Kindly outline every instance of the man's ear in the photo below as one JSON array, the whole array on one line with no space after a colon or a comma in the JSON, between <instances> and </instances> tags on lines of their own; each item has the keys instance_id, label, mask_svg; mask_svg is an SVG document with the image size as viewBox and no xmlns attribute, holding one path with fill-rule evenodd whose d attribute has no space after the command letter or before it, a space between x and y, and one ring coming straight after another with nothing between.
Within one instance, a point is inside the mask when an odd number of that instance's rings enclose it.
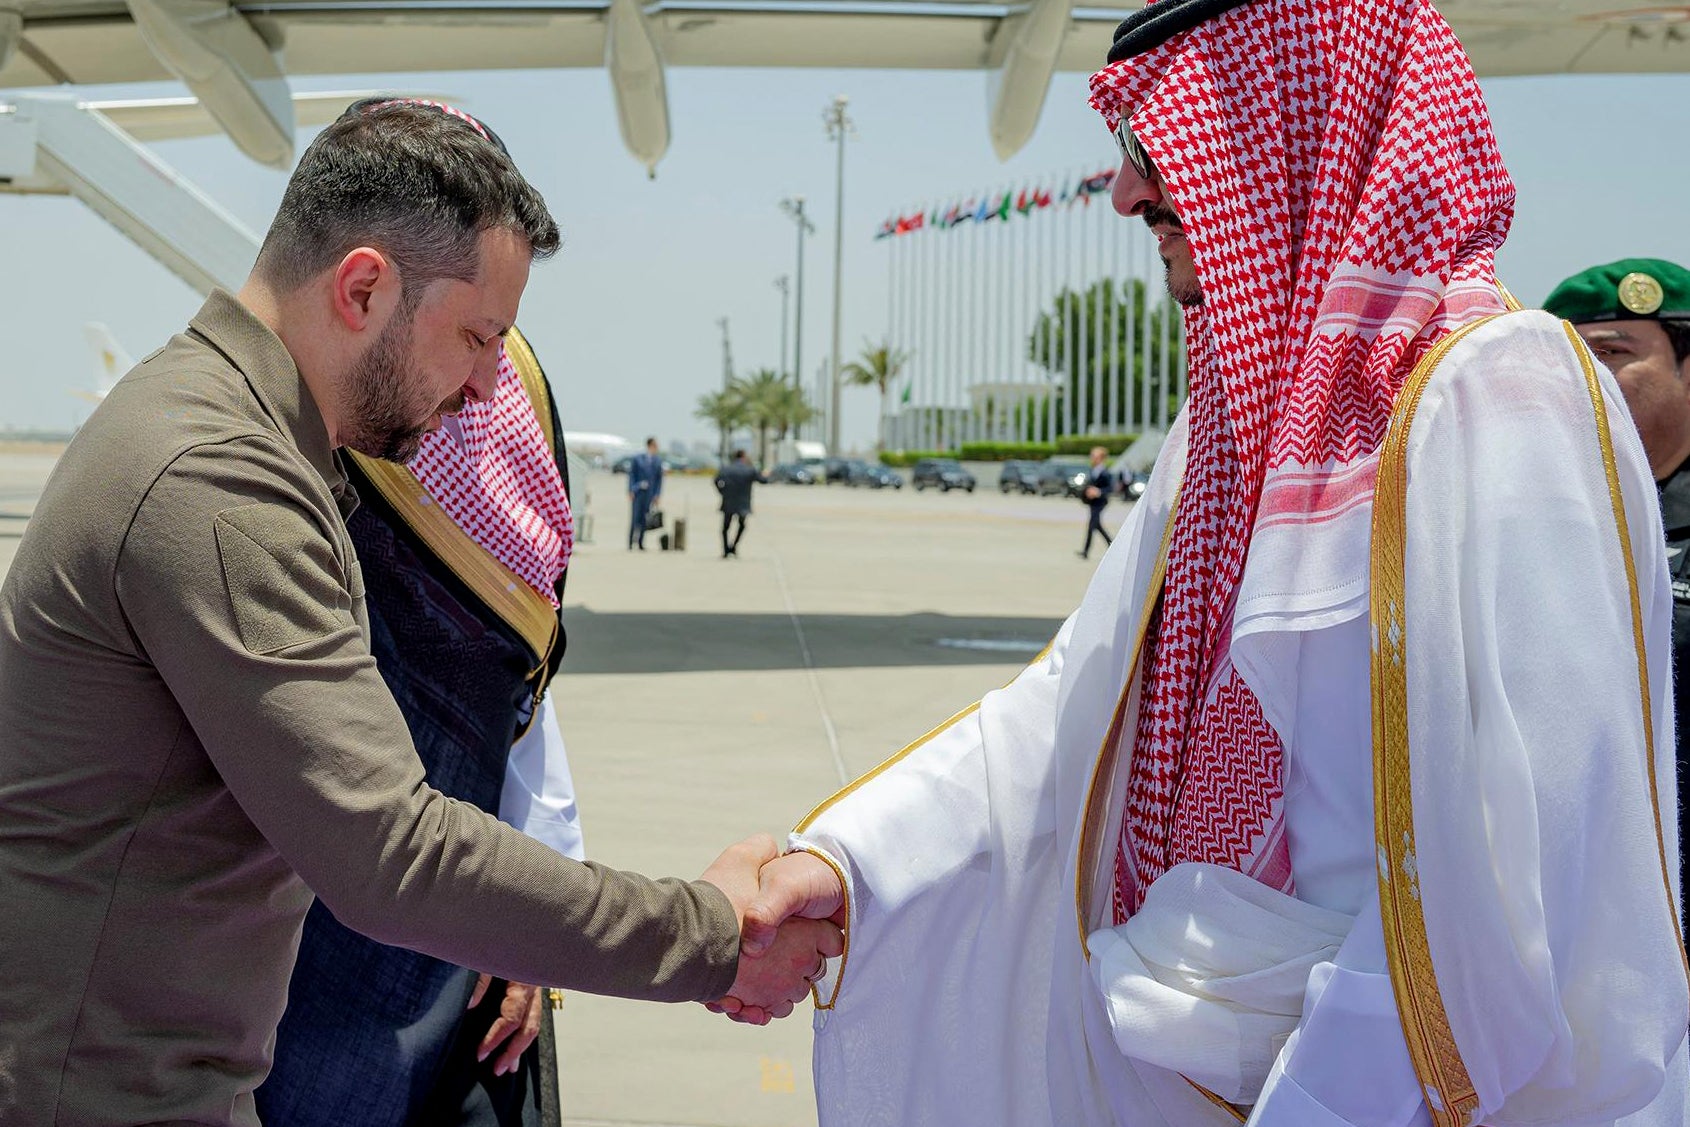
<instances>
[{"instance_id":1,"label":"man's ear","mask_svg":"<svg viewBox=\"0 0 1690 1127\"><path fill-rule=\"evenodd\" d=\"M398 303L400 282L397 269L387 257L372 247L358 247L347 253L335 268L331 280L331 300L335 315L351 331L356 333L383 326Z\"/></svg>"}]
</instances>

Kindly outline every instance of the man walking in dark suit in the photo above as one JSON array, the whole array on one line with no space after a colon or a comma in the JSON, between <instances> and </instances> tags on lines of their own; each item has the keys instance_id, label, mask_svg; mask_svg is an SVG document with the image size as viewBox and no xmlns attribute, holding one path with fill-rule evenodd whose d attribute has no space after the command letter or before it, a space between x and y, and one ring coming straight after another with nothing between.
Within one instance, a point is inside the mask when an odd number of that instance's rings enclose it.
<instances>
[{"instance_id":1,"label":"man walking in dark suit","mask_svg":"<svg viewBox=\"0 0 1690 1127\"><path fill-rule=\"evenodd\" d=\"M663 469L656 438L647 438L644 452L632 458L628 472L628 492L632 507L628 546L631 551L636 546L643 551L648 516L661 496Z\"/></svg>"},{"instance_id":2,"label":"man walking in dark suit","mask_svg":"<svg viewBox=\"0 0 1690 1127\"><path fill-rule=\"evenodd\" d=\"M1113 475L1104 463L1108 453L1104 447L1098 446L1090 451L1090 465L1081 495L1088 507L1089 512L1085 546L1077 554L1083 559L1088 558L1094 534L1102 537L1106 547L1112 542L1112 538L1102 525L1102 516L1112 491Z\"/></svg>"},{"instance_id":3,"label":"man walking in dark suit","mask_svg":"<svg viewBox=\"0 0 1690 1127\"><path fill-rule=\"evenodd\" d=\"M745 529L745 522L751 511L751 497L753 484L767 481L751 463L745 449L736 449L731 462L722 468L715 480L715 485L721 496L723 558L737 556L737 547ZM730 539L730 528L736 519L738 523Z\"/></svg>"}]
</instances>

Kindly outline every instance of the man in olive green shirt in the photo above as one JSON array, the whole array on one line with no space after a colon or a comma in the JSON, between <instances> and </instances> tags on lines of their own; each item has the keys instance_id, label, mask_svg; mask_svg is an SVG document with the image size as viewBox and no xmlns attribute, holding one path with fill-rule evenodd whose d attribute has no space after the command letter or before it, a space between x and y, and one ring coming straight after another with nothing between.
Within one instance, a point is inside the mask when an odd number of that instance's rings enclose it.
<instances>
[{"instance_id":1,"label":"man in olive green shirt","mask_svg":"<svg viewBox=\"0 0 1690 1127\"><path fill-rule=\"evenodd\" d=\"M558 233L542 201L479 124L423 104L359 104L312 143L294 176L251 278L238 296L214 292L188 329L126 376L70 445L51 478L0 592L0 1122L12 1124L258 1123L251 1092L265 1076L304 913L314 892L346 923L377 938L510 979L660 1001L746 999L764 1017L786 1014L824 955L839 951L838 929L789 934L781 950L740 963L739 924L774 842L757 838L730 849L697 881L655 880L568 860L472 807L429 790L403 721L368 652L361 573L342 520L356 502L333 453L341 445L402 461L441 416L493 391L500 337L514 321L531 261L556 249Z\"/></svg>"}]
</instances>

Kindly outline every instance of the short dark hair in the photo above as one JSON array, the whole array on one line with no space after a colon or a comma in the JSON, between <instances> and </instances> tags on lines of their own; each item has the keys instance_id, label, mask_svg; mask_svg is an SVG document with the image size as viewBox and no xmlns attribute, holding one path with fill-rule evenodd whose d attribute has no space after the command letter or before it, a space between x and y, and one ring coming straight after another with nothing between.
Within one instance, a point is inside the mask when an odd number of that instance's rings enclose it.
<instances>
[{"instance_id":1,"label":"short dark hair","mask_svg":"<svg viewBox=\"0 0 1690 1127\"><path fill-rule=\"evenodd\" d=\"M1659 322L1671 345L1675 358L1675 363L1682 364L1690 357L1690 320L1672 320L1664 319Z\"/></svg>"},{"instance_id":2,"label":"short dark hair","mask_svg":"<svg viewBox=\"0 0 1690 1127\"><path fill-rule=\"evenodd\" d=\"M733 458L736 459L744 458L748 456L747 451L743 448L736 448L733 452Z\"/></svg>"},{"instance_id":3,"label":"short dark hair","mask_svg":"<svg viewBox=\"0 0 1690 1127\"><path fill-rule=\"evenodd\" d=\"M390 257L397 267L405 300L414 303L425 286L438 278L473 279L479 268L478 238L485 229L511 229L527 239L535 259L547 258L560 246L560 233L540 193L522 177L498 137L441 108L429 104L375 98L358 101L311 142L290 180L257 259L257 273L280 292L290 293L361 245L371 245Z\"/></svg>"}]
</instances>

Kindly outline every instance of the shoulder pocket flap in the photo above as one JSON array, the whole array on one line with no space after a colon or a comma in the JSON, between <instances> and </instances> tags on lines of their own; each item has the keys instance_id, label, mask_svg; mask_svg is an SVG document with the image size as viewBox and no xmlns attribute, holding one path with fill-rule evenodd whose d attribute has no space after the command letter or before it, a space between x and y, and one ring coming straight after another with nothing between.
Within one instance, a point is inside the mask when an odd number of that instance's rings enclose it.
<instances>
[{"instance_id":1,"label":"shoulder pocket flap","mask_svg":"<svg viewBox=\"0 0 1690 1127\"><path fill-rule=\"evenodd\" d=\"M243 645L253 654L266 655L357 627L351 613L352 597L340 576L340 567L330 543L303 514L279 504L256 504L225 510L215 517L215 531L226 591Z\"/></svg>"}]
</instances>

